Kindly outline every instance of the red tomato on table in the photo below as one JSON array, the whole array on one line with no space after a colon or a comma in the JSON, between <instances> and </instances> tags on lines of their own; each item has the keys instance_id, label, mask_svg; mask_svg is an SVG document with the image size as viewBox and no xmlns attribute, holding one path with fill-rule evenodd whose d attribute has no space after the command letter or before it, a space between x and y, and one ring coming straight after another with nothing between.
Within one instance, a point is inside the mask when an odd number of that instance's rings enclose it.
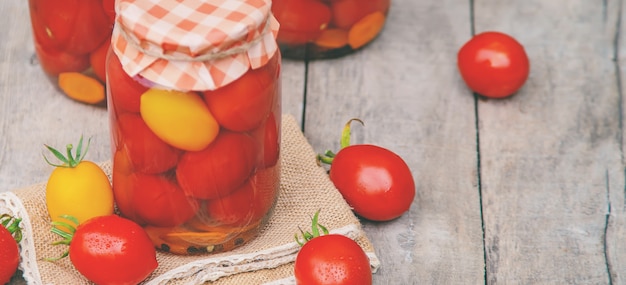
<instances>
[{"instance_id":1,"label":"red tomato on table","mask_svg":"<svg viewBox=\"0 0 626 285\"><path fill-rule=\"evenodd\" d=\"M382 147L364 144L348 146L340 150L333 159L329 173L330 178L347 202L359 216L375 221L385 221L397 218L409 209L415 194L415 186L411 171L405 162L396 154Z\"/></svg>"},{"instance_id":2,"label":"red tomato on table","mask_svg":"<svg viewBox=\"0 0 626 285\"><path fill-rule=\"evenodd\" d=\"M294 276L298 285L322 285L326 284L343 285L367 285L372 284L372 275L370 267L369 259L361 247L353 240L345 236L337 234L329 234L315 237L305 243L297 254L294 266Z\"/></svg>"},{"instance_id":3,"label":"red tomato on table","mask_svg":"<svg viewBox=\"0 0 626 285\"><path fill-rule=\"evenodd\" d=\"M88 279L97 284L137 284L144 280L157 268L156 251L150 239L144 230L137 224L127 219L114 215L94 217L82 223L77 228L70 242L69 255L71 262L78 271Z\"/></svg>"},{"instance_id":4,"label":"red tomato on table","mask_svg":"<svg viewBox=\"0 0 626 285\"><path fill-rule=\"evenodd\" d=\"M410 208L415 195L415 183L411 171L406 163L400 156L389 150L379 146L366 144L350 145L350 125L352 121L364 122L358 119L351 119L343 128L341 140L341 148L337 154L328 151L323 155L318 155L318 162L330 164L329 177L333 183L356 214L369 220L378 221L386 221L394 219L400 216Z\"/></svg>"},{"instance_id":5,"label":"red tomato on table","mask_svg":"<svg viewBox=\"0 0 626 285\"><path fill-rule=\"evenodd\" d=\"M20 259L19 248L18 244L21 240L22 235L20 225L21 219L17 219L7 214L0 215L0 284L7 284L15 273L17 271Z\"/></svg>"},{"instance_id":6,"label":"red tomato on table","mask_svg":"<svg viewBox=\"0 0 626 285\"><path fill-rule=\"evenodd\" d=\"M457 55L457 63L460 74L467 85L471 90L486 97L495 98L502 98L512 95L520 89L528 78L530 66L528 57L523 46L516 40L512 37L506 34L498 32L485 32L475 36L462 46Z\"/></svg>"}]
</instances>

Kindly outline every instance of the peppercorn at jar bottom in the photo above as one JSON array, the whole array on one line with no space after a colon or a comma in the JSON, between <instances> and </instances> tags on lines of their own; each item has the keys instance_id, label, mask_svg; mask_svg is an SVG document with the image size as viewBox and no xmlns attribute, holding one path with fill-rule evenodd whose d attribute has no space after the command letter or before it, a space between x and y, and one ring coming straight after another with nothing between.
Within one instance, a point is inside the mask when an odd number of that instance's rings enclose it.
<instances>
[{"instance_id":1,"label":"peppercorn at jar bottom","mask_svg":"<svg viewBox=\"0 0 626 285\"><path fill-rule=\"evenodd\" d=\"M339 0L335 1L311 0L300 1L286 0L275 0L272 4L272 11L281 24L277 39L284 57L295 59L321 59L341 57L361 49L374 40L381 32L384 26L390 5L390 0Z\"/></svg>"}]
</instances>

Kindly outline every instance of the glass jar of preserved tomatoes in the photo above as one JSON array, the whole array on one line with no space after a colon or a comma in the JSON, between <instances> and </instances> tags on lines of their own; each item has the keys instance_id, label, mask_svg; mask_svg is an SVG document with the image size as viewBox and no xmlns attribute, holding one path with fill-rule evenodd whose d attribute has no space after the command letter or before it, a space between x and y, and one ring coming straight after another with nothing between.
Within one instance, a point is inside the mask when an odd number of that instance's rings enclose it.
<instances>
[{"instance_id":1,"label":"glass jar of preserved tomatoes","mask_svg":"<svg viewBox=\"0 0 626 285\"><path fill-rule=\"evenodd\" d=\"M46 74L60 89L64 94L73 99L84 103L105 106L105 58L110 45L111 33L115 16L114 5L114 0L29 0L29 9L35 49L41 67Z\"/></svg>"},{"instance_id":2,"label":"glass jar of preserved tomatoes","mask_svg":"<svg viewBox=\"0 0 626 285\"><path fill-rule=\"evenodd\" d=\"M107 63L107 100L111 127L113 162L112 181L117 207L121 214L143 225L157 248L175 254L213 253L230 250L252 239L268 219L278 194L280 171L279 151L280 147L281 111L280 71L281 57L275 38L279 25L270 12L271 0L118 0L118 13L112 37L112 46Z\"/></svg>"},{"instance_id":3,"label":"glass jar of preserved tomatoes","mask_svg":"<svg viewBox=\"0 0 626 285\"><path fill-rule=\"evenodd\" d=\"M382 30L386 21L391 0L273 0L272 12L281 25L277 40L284 57L295 59L313 59L334 58L346 55L360 49L375 39Z\"/></svg>"}]
</instances>

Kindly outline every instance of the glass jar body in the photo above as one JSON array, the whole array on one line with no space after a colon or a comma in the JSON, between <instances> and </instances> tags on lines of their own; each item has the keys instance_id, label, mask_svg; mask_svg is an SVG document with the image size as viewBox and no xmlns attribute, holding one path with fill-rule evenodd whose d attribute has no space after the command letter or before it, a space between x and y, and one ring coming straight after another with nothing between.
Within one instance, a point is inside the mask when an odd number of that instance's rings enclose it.
<instances>
[{"instance_id":1,"label":"glass jar body","mask_svg":"<svg viewBox=\"0 0 626 285\"><path fill-rule=\"evenodd\" d=\"M383 29L389 10L391 0L274 0L272 4L272 12L281 25L277 39L284 57L295 59L313 59L336 58L352 53L362 48L374 40Z\"/></svg>"},{"instance_id":2,"label":"glass jar body","mask_svg":"<svg viewBox=\"0 0 626 285\"><path fill-rule=\"evenodd\" d=\"M29 10L34 44L38 60L42 69L49 78L64 94L73 99L83 103L105 106L105 60L110 44L110 39L115 16L114 5L114 0L29 0Z\"/></svg>"},{"instance_id":3,"label":"glass jar body","mask_svg":"<svg viewBox=\"0 0 626 285\"><path fill-rule=\"evenodd\" d=\"M279 158L281 125L280 52L277 51L270 61L262 67L249 71L231 83L212 91L187 91L165 90L138 76L131 78L123 70L117 56L111 51L107 63L107 98L111 129L113 162L112 182L117 206L121 214L143 225L158 249L177 254L213 253L231 250L252 239L269 218L278 195L280 174L280 162Z\"/></svg>"}]
</instances>

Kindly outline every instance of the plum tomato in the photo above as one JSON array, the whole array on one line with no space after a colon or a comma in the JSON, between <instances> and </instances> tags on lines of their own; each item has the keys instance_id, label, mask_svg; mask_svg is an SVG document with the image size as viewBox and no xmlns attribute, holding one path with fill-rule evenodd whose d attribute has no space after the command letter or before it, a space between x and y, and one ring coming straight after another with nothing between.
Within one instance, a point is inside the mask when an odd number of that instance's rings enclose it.
<instances>
[{"instance_id":1,"label":"plum tomato","mask_svg":"<svg viewBox=\"0 0 626 285\"><path fill-rule=\"evenodd\" d=\"M90 54L90 63L93 70L98 79L105 83L106 77L106 59L110 45L110 38L105 40L102 45L95 50Z\"/></svg>"},{"instance_id":2,"label":"plum tomato","mask_svg":"<svg viewBox=\"0 0 626 285\"><path fill-rule=\"evenodd\" d=\"M294 275L296 284L301 285L333 284L338 285L351 285L355 284L364 285L372 285L372 273L368 256L357 242L343 235L337 234L329 234L327 229L317 223L319 210L312 219L313 232L302 232L304 242L301 242L296 235L296 241L302 246L296 256L294 267Z\"/></svg>"},{"instance_id":3,"label":"plum tomato","mask_svg":"<svg viewBox=\"0 0 626 285\"><path fill-rule=\"evenodd\" d=\"M252 174L256 160L255 148L253 138L244 133L238 133L226 131L221 131L217 138L206 149L195 152L185 152L180 159L176 171L176 176L179 184L187 194L199 199L213 199L225 196L239 188Z\"/></svg>"},{"instance_id":4,"label":"plum tomato","mask_svg":"<svg viewBox=\"0 0 626 285\"><path fill-rule=\"evenodd\" d=\"M96 284L122 284L126 285L137 284L146 279L157 267L156 251L148 235L137 223L113 214L92 218L78 225L71 235L64 234L61 230L51 230L65 239L55 243L62 244L69 244L69 257L76 270L89 280ZM74 227L66 223L63 227L75 229Z\"/></svg>"},{"instance_id":5,"label":"plum tomato","mask_svg":"<svg viewBox=\"0 0 626 285\"><path fill-rule=\"evenodd\" d=\"M79 11L79 2L82 0L61 0L57 1L35 0L29 0L29 9L36 42L42 44L46 48L55 48L64 50L72 34L76 24L76 18Z\"/></svg>"},{"instance_id":6,"label":"plum tomato","mask_svg":"<svg viewBox=\"0 0 626 285\"><path fill-rule=\"evenodd\" d=\"M462 78L471 90L483 96L491 98L503 98L512 95L520 89L528 78L530 66L528 57L524 48L518 41L509 35L500 32L488 31L474 36L459 49L457 56L457 65Z\"/></svg>"},{"instance_id":7,"label":"plum tomato","mask_svg":"<svg viewBox=\"0 0 626 285\"><path fill-rule=\"evenodd\" d=\"M311 284L358 284L363 285L372 284L372 275L368 257L360 246L353 240L345 236L337 234L329 234L314 238L306 243L304 245L297 254L294 267L294 272L296 283L300 285Z\"/></svg>"},{"instance_id":8,"label":"plum tomato","mask_svg":"<svg viewBox=\"0 0 626 285\"><path fill-rule=\"evenodd\" d=\"M344 127L341 139L341 149L335 154L329 151L324 155L319 155L318 158L321 162L330 164L329 177L340 193L356 214L366 219L374 221L386 221L394 219L400 216L410 208L415 195L415 183L411 171L405 161L397 154L383 147L368 144L350 145L350 123L355 120L361 122L357 119L351 119Z\"/></svg>"},{"instance_id":9,"label":"plum tomato","mask_svg":"<svg viewBox=\"0 0 626 285\"><path fill-rule=\"evenodd\" d=\"M90 59L89 55L77 55L57 50L53 48L47 48L35 42L35 50L40 64L43 71L50 76L57 76L61 73L66 72L81 72L87 69L90 65Z\"/></svg>"},{"instance_id":10,"label":"plum tomato","mask_svg":"<svg viewBox=\"0 0 626 285\"><path fill-rule=\"evenodd\" d=\"M273 168L272 170L264 170L259 172L249 180L241 187L225 197L207 200L206 207L207 214L210 219L220 224L231 225L244 226L250 223L257 223L268 213L275 201L277 185L274 183L266 183L259 181L260 179L274 178Z\"/></svg>"},{"instance_id":11,"label":"plum tomato","mask_svg":"<svg viewBox=\"0 0 626 285\"><path fill-rule=\"evenodd\" d=\"M134 213L141 220L153 226L164 227L177 226L192 218L196 213L199 206L198 201L185 195L184 191L175 183L174 179L167 177L167 175L151 175L135 173L129 177L132 190L131 202Z\"/></svg>"},{"instance_id":12,"label":"plum tomato","mask_svg":"<svg viewBox=\"0 0 626 285\"><path fill-rule=\"evenodd\" d=\"M125 152L120 150L114 152L112 176L112 185L116 208L121 214L121 215L134 221L140 224L145 224L145 221L141 220L135 211L132 200L134 190L131 178L133 174L132 167L128 158Z\"/></svg>"},{"instance_id":13,"label":"plum tomato","mask_svg":"<svg viewBox=\"0 0 626 285\"><path fill-rule=\"evenodd\" d=\"M115 8L115 0L102 0L102 6L105 13L109 18L110 22L113 23L115 22L115 15L116 17Z\"/></svg>"},{"instance_id":14,"label":"plum tomato","mask_svg":"<svg viewBox=\"0 0 626 285\"><path fill-rule=\"evenodd\" d=\"M138 81L132 78L124 71L121 63L118 57L111 52L109 52L107 64L107 74L108 78L107 83L107 89L111 98L108 102L109 106L109 109L115 112L123 112L140 113L140 101L141 95L149 89Z\"/></svg>"},{"instance_id":15,"label":"plum tomato","mask_svg":"<svg viewBox=\"0 0 626 285\"><path fill-rule=\"evenodd\" d=\"M332 20L332 25L343 29L350 29L353 25L366 16L375 12L379 12L386 14L390 6L390 0L370 0L366 1L358 0L340 0L331 2Z\"/></svg>"},{"instance_id":16,"label":"plum tomato","mask_svg":"<svg viewBox=\"0 0 626 285\"><path fill-rule=\"evenodd\" d=\"M264 66L255 70L250 70L241 77L234 81L216 90L203 92L204 99L210 111L221 126L233 131L248 131L260 125L262 121L266 118L271 109L274 98L277 94L277 79L273 77L276 73L278 56L274 56L273 59Z\"/></svg>"},{"instance_id":17,"label":"plum tomato","mask_svg":"<svg viewBox=\"0 0 626 285\"><path fill-rule=\"evenodd\" d=\"M18 244L22 238L22 230L19 224L21 222L21 218L16 218L8 214L2 214L0 217L0 284L9 284L9 282L16 272L20 261L20 249Z\"/></svg>"},{"instance_id":18,"label":"plum tomato","mask_svg":"<svg viewBox=\"0 0 626 285\"><path fill-rule=\"evenodd\" d=\"M199 94L192 92L185 92L152 88L145 92L140 99L140 113L147 126L160 138L167 143L177 148L189 151L198 151L207 147L216 137L219 131L220 127L218 123Z\"/></svg>"},{"instance_id":19,"label":"plum tomato","mask_svg":"<svg viewBox=\"0 0 626 285\"><path fill-rule=\"evenodd\" d=\"M277 40L282 43L291 44L302 44L312 41L319 36L324 29L326 29L331 19L331 12L328 6L319 1L313 0L301 0L297 1L287 0L275 0L272 5L272 12L281 25L281 28L278 34Z\"/></svg>"},{"instance_id":20,"label":"plum tomato","mask_svg":"<svg viewBox=\"0 0 626 285\"><path fill-rule=\"evenodd\" d=\"M117 123L112 127L119 130L121 142L115 149L124 151L128 157L134 171L151 174L161 173L171 169L177 164L181 151L169 145L156 136L147 126L140 116L136 114L124 113L117 117Z\"/></svg>"},{"instance_id":21,"label":"plum tomato","mask_svg":"<svg viewBox=\"0 0 626 285\"><path fill-rule=\"evenodd\" d=\"M415 186L412 174L407 165L397 154L379 146L362 144L349 146L341 149L333 159L329 174L332 181L347 202L360 217L375 221L385 221L394 219L400 216L409 209L415 194Z\"/></svg>"},{"instance_id":22,"label":"plum tomato","mask_svg":"<svg viewBox=\"0 0 626 285\"><path fill-rule=\"evenodd\" d=\"M49 39L45 42L53 42L55 46L69 53L80 54L87 54L99 47L110 35L112 28L112 23L104 11L101 0L65 0L45 1L31 0L30 4L31 12L31 17L38 17L45 28L46 34Z\"/></svg>"},{"instance_id":23,"label":"plum tomato","mask_svg":"<svg viewBox=\"0 0 626 285\"><path fill-rule=\"evenodd\" d=\"M112 214L114 210L114 196L110 182L107 175L102 168L93 162L84 159L88 149L88 144L84 149L82 135L74 153L73 144L67 144L65 153L62 153L50 146L46 145L46 148L61 162L57 164L52 163L45 156L44 159L49 165L54 167L48 178L45 188L45 199L47 211L52 221L63 221L62 215L70 215L82 222L96 216Z\"/></svg>"},{"instance_id":24,"label":"plum tomato","mask_svg":"<svg viewBox=\"0 0 626 285\"><path fill-rule=\"evenodd\" d=\"M281 139L279 131L280 122L278 122L274 113L270 113L263 124L251 132L251 136L255 139L259 163L257 164L264 168L274 166L278 162L280 149L280 141Z\"/></svg>"}]
</instances>

